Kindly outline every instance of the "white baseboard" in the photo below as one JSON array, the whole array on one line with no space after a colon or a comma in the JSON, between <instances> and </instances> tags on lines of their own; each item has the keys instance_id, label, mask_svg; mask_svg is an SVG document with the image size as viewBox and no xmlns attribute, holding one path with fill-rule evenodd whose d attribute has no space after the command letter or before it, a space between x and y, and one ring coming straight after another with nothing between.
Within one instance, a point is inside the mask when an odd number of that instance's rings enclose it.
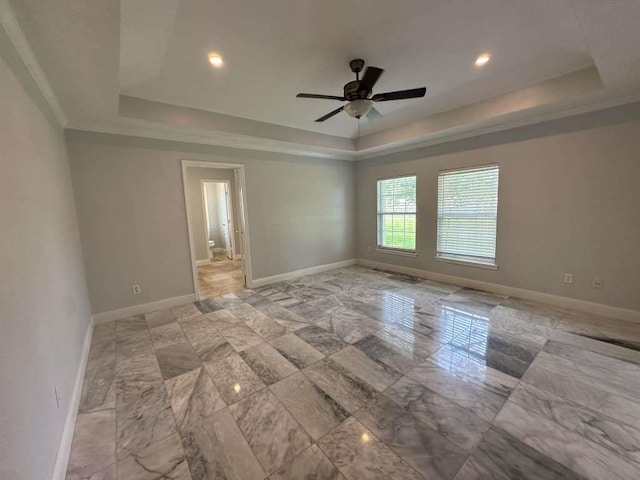
<instances>
[{"instance_id":1,"label":"white baseboard","mask_svg":"<svg viewBox=\"0 0 640 480\"><path fill-rule=\"evenodd\" d=\"M329 264L321 265L299 270L289 272L272 276L254 279L249 286L249 288L256 288L270 284L302 277L302 276L315 274L339 268L343 268L357 264L357 259L350 259L348 260L342 261Z\"/></svg>"},{"instance_id":2,"label":"white baseboard","mask_svg":"<svg viewBox=\"0 0 640 480\"><path fill-rule=\"evenodd\" d=\"M364 259L358 259L358 264L369 267L382 269L435 281L467 287L539 302L561 307L582 311L606 317L619 319L634 322L640 322L640 311L628 309L581 300L513 287L439 273Z\"/></svg>"},{"instance_id":3,"label":"white baseboard","mask_svg":"<svg viewBox=\"0 0 640 480\"><path fill-rule=\"evenodd\" d=\"M77 370L76 378L68 408L64 428L58 448L52 479L53 480L64 480L66 477L66 472L70 455L78 410L81 398L82 391L93 331L93 325L91 322L84 340L80 364Z\"/></svg>"},{"instance_id":4,"label":"white baseboard","mask_svg":"<svg viewBox=\"0 0 640 480\"><path fill-rule=\"evenodd\" d=\"M166 309L171 307L193 302L196 301L196 294L191 294L169 298L157 301L105 312L98 313L93 315L93 323L96 324L107 322L145 313Z\"/></svg>"},{"instance_id":5,"label":"white baseboard","mask_svg":"<svg viewBox=\"0 0 640 480\"><path fill-rule=\"evenodd\" d=\"M209 259L205 259L203 260L196 260L196 266L199 266L210 265L211 263Z\"/></svg>"}]
</instances>

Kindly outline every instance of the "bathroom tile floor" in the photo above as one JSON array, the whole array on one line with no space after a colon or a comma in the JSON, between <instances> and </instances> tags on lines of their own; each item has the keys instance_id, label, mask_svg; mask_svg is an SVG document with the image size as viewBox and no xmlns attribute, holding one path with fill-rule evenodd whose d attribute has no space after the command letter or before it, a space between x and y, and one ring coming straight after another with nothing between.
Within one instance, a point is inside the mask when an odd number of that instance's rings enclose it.
<instances>
[{"instance_id":1,"label":"bathroom tile floor","mask_svg":"<svg viewBox=\"0 0 640 480\"><path fill-rule=\"evenodd\" d=\"M419 479L621 479L640 479L640 325L361 267L351 267L252 290L245 290L166 310L95 326L67 475L68 479Z\"/></svg>"},{"instance_id":2,"label":"bathroom tile floor","mask_svg":"<svg viewBox=\"0 0 640 480\"><path fill-rule=\"evenodd\" d=\"M197 266L198 280L198 289L201 298L213 297L240 291L245 288L241 260L232 260L228 259L225 253L221 253L215 252L210 265Z\"/></svg>"}]
</instances>

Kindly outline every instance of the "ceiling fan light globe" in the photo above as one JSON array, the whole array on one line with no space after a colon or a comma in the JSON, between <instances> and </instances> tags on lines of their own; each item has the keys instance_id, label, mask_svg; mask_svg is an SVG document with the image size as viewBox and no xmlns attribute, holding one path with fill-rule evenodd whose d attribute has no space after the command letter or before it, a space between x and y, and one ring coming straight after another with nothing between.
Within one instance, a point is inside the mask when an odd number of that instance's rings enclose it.
<instances>
[{"instance_id":1,"label":"ceiling fan light globe","mask_svg":"<svg viewBox=\"0 0 640 480\"><path fill-rule=\"evenodd\" d=\"M358 99L350 102L344 107L344 111L350 116L356 118L360 118L368 113L373 104L372 100Z\"/></svg>"}]
</instances>

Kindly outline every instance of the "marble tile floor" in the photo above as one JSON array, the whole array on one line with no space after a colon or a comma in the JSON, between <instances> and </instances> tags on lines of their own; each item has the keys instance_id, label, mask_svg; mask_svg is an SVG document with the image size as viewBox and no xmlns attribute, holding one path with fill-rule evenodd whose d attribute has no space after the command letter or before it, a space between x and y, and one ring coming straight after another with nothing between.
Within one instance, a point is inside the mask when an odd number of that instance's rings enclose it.
<instances>
[{"instance_id":1,"label":"marble tile floor","mask_svg":"<svg viewBox=\"0 0 640 480\"><path fill-rule=\"evenodd\" d=\"M210 265L197 266L198 280L198 289L201 298L213 297L241 291L245 288L241 260L232 260L228 259L225 253L221 253L215 252Z\"/></svg>"},{"instance_id":2,"label":"marble tile floor","mask_svg":"<svg viewBox=\"0 0 640 480\"><path fill-rule=\"evenodd\" d=\"M640 325L361 267L350 267L260 288L229 293L190 304L95 326L67 475L69 480L242 479L431 479L440 480L503 479L640 479Z\"/></svg>"}]
</instances>

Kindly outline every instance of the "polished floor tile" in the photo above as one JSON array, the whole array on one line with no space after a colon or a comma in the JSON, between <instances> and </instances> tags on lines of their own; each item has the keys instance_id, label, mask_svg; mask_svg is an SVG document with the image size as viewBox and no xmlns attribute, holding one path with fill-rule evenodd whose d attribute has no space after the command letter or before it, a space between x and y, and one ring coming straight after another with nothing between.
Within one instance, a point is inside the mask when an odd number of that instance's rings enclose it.
<instances>
[{"instance_id":1,"label":"polished floor tile","mask_svg":"<svg viewBox=\"0 0 640 480\"><path fill-rule=\"evenodd\" d=\"M292 333L291 333L272 341L271 344L274 348L295 366L300 369L304 368L324 358L324 355L300 338Z\"/></svg>"},{"instance_id":2,"label":"polished floor tile","mask_svg":"<svg viewBox=\"0 0 640 480\"><path fill-rule=\"evenodd\" d=\"M325 359L316 363L303 370L305 375L321 389L327 393L340 404L343 408L352 413L365 405L375 394L375 390L363 381L353 375L340 365L330 359Z\"/></svg>"},{"instance_id":3,"label":"polished floor tile","mask_svg":"<svg viewBox=\"0 0 640 480\"><path fill-rule=\"evenodd\" d=\"M404 377L385 391L384 395L391 399L423 423L466 451L471 453L490 426L488 422L450 400L440 395L408 377Z\"/></svg>"},{"instance_id":4,"label":"polished floor tile","mask_svg":"<svg viewBox=\"0 0 640 480\"><path fill-rule=\"evenodd\" d=\"M177 343L186 342L186 338L181 327L177 322L173 322L158 327L150 328L151 336L153 344L156 349L162 348Z\"/></svg>"},{"instance_id":5,"label":"polished floor tile","mask_svg":"<svg viewBox=\"0 0 640 480\"><path fill-rule=\"evenodd\" d=\"M198 357L204 362L210 362L222 359L235 352L235 350L219 332L209 320L207 314L182 321L181 326L187 338L192 345Z\"/></svg>"},{"instance_id":6,"label":"polished floor tile","mask_svg":"<svg viewBox=\"0 0 640 480\"><path fill-rule=\"evenodd\" d=\"M170 310L171 314L179 321L195 316L201 315L200 311L194 304L191 303L173 307Z\"/></svg>"},{"instance_id":7,"label":"polished floor tile","mask_svg":"<svg viewBox=\"0 0 640 480\"><path fill-rule=\"evenodd\" d=\"M266 385L270 385L298 371L298 369L270 345L265 343L244 351L240 354L242 358Z\"/></svg>"},{"instance_id":8,"label":"polished floor tile","mask_svg":"<svg viewBox=\"0 0 640 480\"><path fill-rule=\"evenodd\" d=\"M179 435L175 433L145 448L118 461L117 470L119 478L131 480L155 480L159 479L176 480L192 480Z\"/></svg>"},{"instance_id":9,"label":"polished floor tile","mask_svg":"<svg viewBox=\"0 0 640 480\"><path fill-rule=\"evenodd\" d=\"M244 323L261 337L266 340L270 340L275 339L287 333L287 329L265 315L265 316L250 319Z\"/></svg>"},{"instance_id":10,"label":"polished floor tile","mask_svg":"<svg viewBox=\"0 0 640 480\"><path fill-rule=\"evenodd\" d=\"M225 406L225 404L206 371L202 368L166 381L166 385L180 434L184 444L185 454L194 479L227 478L236 478L259 479L264 478L263 472L247 443Z\"/></svg>"},{"instance_id":11,"label":"polished floor tile","mask_svg":"<svg viewBox=\"0 0 640 480\"><path fill-rule=\"evenodd\" d=\"M348 417L349 413L328 394L306 377L303 373L299 372L271 386L271 389L287 409L313 439L317 440Z\"/></svg>"},{"instance_id":12,"label":"polished floor tile","mask_svg":"<svg viewBox=\"0 0 640 480\"><path fill-rule=\"evenodd\" d=\"M186 341L181 343L175 343L156 350L157 359L164 379L166 380L175 376L183 374L196 368L200 367L201 363L192 346Z\"/></svg>"},{"instance_id":13,"label":"polished floor tile","mask_svg":"<svg viewBox=\"0 0 640 480\"><path fill-rule=\"evenodd\" d=\"M115 322L111 321L105 323L95 324L92 337L92 345L106 341L114 341L116 337L115 336Z\"/></svg>"},{"instance_id":14,"label":"polished floor tile","mask_svg":"<svg viewBox=\"0 0 640 480\"><path fill-rule=\"evenodd\" d=\"M600 411L611 418L628 424L640 429L640 404L637 399L630 398L622 394L622 392L598 385L593 379L583 375L579 375L574 371L567 371L563 369L556 356L550 355L545 352L540 353L523 378L523 381L541 389L555 394L592 410Z\"/></svg>"},{"instance_id":15,"label":"polished floor tile","mask_svg":"<svg viewBox=\"0 0 640 480\"><path fill-rule=\"evenodd\" d=\"M111 408L115 408L115 384L116 350L115 337L111 340L107 340L92 344L87 362L79 408L79 412L83 413L101 409Z\"/></svg>"},{"instance_id":16,"label":"polished floor tile","mask_svg":"<svg viewBox=\"0 0 640 480\"><path fill-rule=\"evenodd\" d=\"M182 426L181 433L186 457L189 464L193 480L232 479L261 480L265 478L265 474L242 433L227 408L207 416L205 421L199 420L201 416L199 413Z\"/></svg>"},{"instance_id":17,"label":"polished floor tile","mask_svg":"<svg viewBox=\"0 0 640 480\"><path fill-rule=\"evenodd\" d=\"M405 374L418 364L423 362L428 357L419 356L413 351L408 351L397 345L374 335L370 335L358 341L354 345L372 360L379 362L395 370Z\"/></svg>"},{"instance_id":18,"label":"polished floor tile","mask_svg":"<svg viewBox=\"0 0 640 480\"><path fill-rule=\"evenodd\" d=\"M252 394L265 387L265 384L238 354L234 353L220 360L213 362L206 362L205 366L210 375L213 382L224 400L228 404L232 404Z\"/></svg>"},{"instance_id":19,"label":"polished floor tile","mask_svg":"<svg viewBox=\"0 0 640 480\"><path fill-rule=\"evenodd\" d=\"M220 330L233 326L241 322L241 320L234 315L229 311L225 309L219 310L206 314L205 316L213 327Z\"/></svg>"},{"instance_id":20,"label":"polished floor tile","mask_svg":"<svg viewBox=\"0 0 640 480\"><path fill-rule=\"evenodd\" d=\"M447 480L453 478L467 458L467 453L433 429L428 428L409 412L385 396L379 396L353 415L380 440L425 478L436 480Z\"/></svg>"},{"instance_id":21,"label":"polished floor tile","mask_svg":"<svg viewBox=\"0 0 640 480\"><path fill-rule=\"evenodd\" d=\"M552 393L537 388L522 381L509 399L525 409L536 414L549 419L568 430L579 434L592 442L599 444L611 451L640 464L640 429L619 421L614 420L597 411L591 410Z\"/></svg>"},{"instance_id":22,"label":"polished floor tile","mask_svg":"<svg viewBox=\"0 0 640 480\"><path fill-rule=\"evenodd\" d=\"M238 324L220 331L221 333L234 349L239 352L260 344L264 342L262 338L247 326L243 324Z\"/></svg>"},{"instance_id":23,"label":"polished floor tile","mask_svg":"<svg viewBox=\"0 0 640 480\"><path fill-rule=\"evenodd\" d=\"M349 346L330 356L330 358L354 376L368 385L377 392L381 392L403 376L401 373L393 368L381 362L373 360L360 350L352 346Z\"/></svg>"},{"instance_id":24,"label":"polished floor tile","mask_svg":"<svg viewBox=\"0 0 640 480\"><path fill-rule=\"evenodd\" d=\"M161 310L159 311L151 312L144 315L148 326L151 330L151 328L158 327L170 323L174 322L178 319L171 310Z\"/></svg>"},{"instance_id":25,"label":"polished floor tile","mask_svg":"<svg viewBox=\"0 0 640 480\"><path fill-rule=\"evenodd\" d=\"M204 266L197 277L209 284L200 301L95 325L87 362L67 475L68 480L235 479L427 479L472 480L541 479L638 480L640 469L640 325L538 303L357 266L338 269L254 289L241 287L242 275L231 262L223 260L216 266Z\"/></svg>"},{"instance_id":26,"label":"polished floor tile","mask_svg":"<svg viewBox=\"0 0 640 480\"><path fill-rule=\"evenodd\" d=\"M344 480L343 476L320 449L314 444L296 457L287 465L281 468L269 477L270 480Z\"/></svg>"},{"instance_id":27,"label":"polished floor tile","mask_svg":"<svg viewBox=\"0 0 640 480\"><path fill-rule=\"evenodd\" d=\"M247 439L248 443L266 472L271 473L285 465L301 452L312 444L305 432L278 400L270 390L264 389L241 401L229 407L230 412Z\"/></svg>"},{"instance_id":28,"label":"polished floor tile","mask_svg":"<svg viewBox=\"0 0 640 480\"><path fill-rule=\"evenodd\" d=\"M116 459L116 431L115 412L113 409L78 414L67 472L67 478L71 480L96 477L102 472L111 470L111 464L115 467Z\"/></svg>"},{"instance_id":29,"label":"polished floor tile","mask_svg":"<svg viewBox=\"0 0 640 480\"><path fill-rule=\"evenodd\" d=\"M530 447L524 444L505 432L492 427L487 433L478 447L455 478L455 480L558 480L580 480L580 476Z\"/></svg>"},{"instance_id":30,"label":"polished floor tile","mask_svg":"<svg viewBox=\"0 0 640 480\"><path fill-rule=\"evenodd\" d=\"M492 421L508 397L508 393L501 382L497 384L491 379L481 379L477 382L473 382L461 372L448 370L430 362L428 362L415 368L408 373L409 377L488 421Z\"/></svg>"},{"instance_id":31,"label":"polished floor tile","mask_svg":"<svg viewBox=\"0 0 640 480\"><path fill-rule=\"evenodd\" d=\"M515 402L509 401L496 418L494 424L529 446L584 477L592 480L609 479L619 479L632 480L640 478L640 465L631 461L588 439L559 425L553 420L521 406Z\"/></svg>"},{"instance_id":32,"label":"polished floor tile","mask_svg":"<svg viewBox=\"0 0 640 480\"><path fill-rule=\"evenodd\" d=\"M376 479L419 480L421 476L372 433L354 418L350 417L319 441L318 445L332 462L344 473L347 478L360 479Z\"/></svg>"},{"instance_id":33,"label":"polished floor tile","mask_svg":"<svg viewBox=\"0 0 640 480\"><path fill-rule=\"evenodd\" d=\"M311 325L294 332L300 338L325 355L329 355L345 347L347 344L340 339L337 335L324 329L314 325Z\"/></svg>"}]
</instances>

